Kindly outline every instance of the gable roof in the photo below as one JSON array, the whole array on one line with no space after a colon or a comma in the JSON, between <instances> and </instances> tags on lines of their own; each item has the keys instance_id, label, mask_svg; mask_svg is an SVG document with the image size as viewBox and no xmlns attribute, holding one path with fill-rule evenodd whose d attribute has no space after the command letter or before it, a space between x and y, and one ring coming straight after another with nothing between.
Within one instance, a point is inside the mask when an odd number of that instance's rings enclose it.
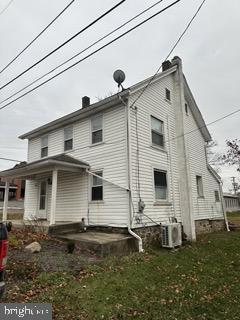
<instances>
[{"instance_id":1,"label":"gable roof","mask_svg":"<svg viewBox=\"0 0 240 320\"><path fill-rule=\"evenodd\" d=\"M195 100L188 84L185 76L183 74L184 84L184 93L186 98L190 103L190 105L189 106L195 121L200 131L206 142L212 141L212 138L200 111Z\"/></svg>"},{"instance_id":2,"label":"gable roof","mask_svg":"<svg viewBox=\"0 0 240 320\"><path fill-rule=\"evenodd\" d=\"M170 67L162 72L155 75L154 78L152 76L144 80L137 83L117 94L111 96L96 103L94 103L87 107L83 108L59 118L35 129L24 134L18 137L21 139L29 139L37 137L64 126L66 126L78 120L91 116L108 108L122 104L121 99L127 101L129 95L134 93L140 90L150 83L152 84L158 81L162 78L176 71L178 67L175 63L171 64L170 62ZM183 74L185 96L190 102L189 106L191 110L198 127L204 138L206 142L211 141L212 139L210 134L203 119L202 115L198 107L184 75Z\"/></svg>"}]
</instances>

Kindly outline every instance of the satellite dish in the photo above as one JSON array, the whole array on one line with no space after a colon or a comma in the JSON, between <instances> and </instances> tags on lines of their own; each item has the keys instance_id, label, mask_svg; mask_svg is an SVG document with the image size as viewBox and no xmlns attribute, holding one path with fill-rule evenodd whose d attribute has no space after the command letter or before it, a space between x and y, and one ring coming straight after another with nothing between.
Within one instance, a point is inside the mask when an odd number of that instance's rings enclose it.
<instances>
[{"instance_id":1,"label":"satellite dish","mask_svg":"<svg viewBox=\"0 0 240 320\"><path fill-rule=\"evenodd\" d=\"M125 78L125 73L121 70L116 70L113 75L113 77L115 81L116 82L117 82L119 88L121 86L123 90L122 83L124 82Z\"/></svg>"}]
</instances>

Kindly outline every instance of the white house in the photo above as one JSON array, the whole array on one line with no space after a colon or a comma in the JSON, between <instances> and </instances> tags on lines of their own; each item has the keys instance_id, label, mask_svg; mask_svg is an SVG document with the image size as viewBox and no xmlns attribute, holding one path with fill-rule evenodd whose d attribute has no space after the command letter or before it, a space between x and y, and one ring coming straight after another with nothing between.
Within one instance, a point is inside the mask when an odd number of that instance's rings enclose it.
<instances>
[{"instance_id":1,"label":"white house","mask_svg":"<svg viewBox=\"0 0 240 320\"><path fill-rule=\"evenodd\" d=\"M163 222L177 221L182 223L184 231L190 240L194 240L202 228L212 226L224 227L224 206L220 178L208 164L205 148L211 137L182 71L182 62L178 56L171 61L163 62L163 72L157 75L151 82L147 79L117 94L91 105L88 97L83 97L83 105L81 109L24 134L19 139L28 139L28 161L14 168L1 172L0 175L11 178L18 177L26 180L26 190L24 219L35 217L48 220L50 225L66 221L83 221L90 226L107 226L132 229L137 232ZM5 219L7 209L5 204ZM132 106L137 97L137 102Z\"/></svg>"}]
</instances>

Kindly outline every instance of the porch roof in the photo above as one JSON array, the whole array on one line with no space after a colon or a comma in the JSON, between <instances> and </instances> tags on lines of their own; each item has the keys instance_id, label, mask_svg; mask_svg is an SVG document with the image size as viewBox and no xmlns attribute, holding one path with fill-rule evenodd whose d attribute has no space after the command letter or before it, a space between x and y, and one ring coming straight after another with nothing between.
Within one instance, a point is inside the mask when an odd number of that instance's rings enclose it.
<instances>
[{"instance_id":1,"label":"porch roof","mask_svg":"<svg viewBox=\"0 0 240 320\"><path fill-rule=\"evenodd\" d=\"M51 171L55 169L70 171L77 172L83 169L87 169L90 167L88 163L77 159L71 156L64 154L60 154L58 155L52 156L28 163L27 162L23 162L14 166L14 167L0 172L0 176L5 177L14 178L18 177L19 178L25 178L37 174Z\"/></svg>"}]
</instances>

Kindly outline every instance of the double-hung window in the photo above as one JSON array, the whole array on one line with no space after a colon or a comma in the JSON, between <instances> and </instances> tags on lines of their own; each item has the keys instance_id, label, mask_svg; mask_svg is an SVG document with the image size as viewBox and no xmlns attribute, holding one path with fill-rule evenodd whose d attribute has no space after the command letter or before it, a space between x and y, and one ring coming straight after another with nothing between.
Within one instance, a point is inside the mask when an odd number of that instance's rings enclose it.
<instances>
[{"instance_id":1,"label":"double-hung window","mask_svg":"<svg viewBox=\"0 0 240 320\"><path fill-rule=\"evenodd\" d=\"M91 130L92 138L91 136L92 142L92 144L101 143L103 140L103 117L101 116L96 116L98 117L94 117L91 121Z\"/></svg>"},{"instance_id":2,"label":"double-hung window","mask_svg":"<svg viewBox=\"0 0 240 320\"><path fill-rule=\"evenodd\" d=\"M217 190L214 191L215 195L215 200L216 202L220 202L220 200L219 191Z\"/></svg>"},{"instance_id":3,"label":"double-hung window","mask_svg":"<svg viewBox=\"0 0 240 320\"><path fill-rule=\"evenodd\" d=\"M151 117L151 132L152 144L159 147L164 148L164 125L163 121L160 120L152 116Z\"/></svg>"},{"instance_id":4,"label":"double-hung window","mask_svg":"<svg viewBox=\"0 0 240 320\"><path fill-rule=\"evenodd\" d=\"M73 148L73 127L68 127L64 129L64 151L72 150Z\"/></svg>"},{"instance_id":5,"label":"double-hung window","mask_svg":"<svg viewBox=\"0 0 240 320\"><path fill-rule=\"evenodd\" d=\"M99 201L103 200L103 180L101 178L97 177L98 176L103 177L102 176L102 171L94 172L97 176L95 176L93 174L92 178L91 193L91 200L94 201Z\"/></svg>"},{"instance_id":6,"label":"double-hung window","mask_svg":"<svg viewBox=\"0 0 240 320\"><path fill-rule=\"evenodd\" d=\"M202 176L197 175L196 177L197 193L198 197L203 197L203 185Z\"/></svg>"},{"instance_id":7,"label":"double-hung window","mask_svg":"<svg viewBox=\"0 0 240 320\"><path fill-rule=\"evenodd\" d=\"M45 136L41 138L41 158L49 156L48 155L48 136Z\"/></svg>"},{"instance_id":8,"label":"double-hung window","mask_svg":"<svg viewBox=\"0 0 240 320\"><path fill-rule=\"evenodd\" d=\"M167 192L167 172L156 169L154 169L154 179L155 195L155 199L156 201L163 200L167 200Z\"/></svg>"},{"instance_id":9,"label":"double-hung window","mask_svg":"<svg viewBox=\"0 0 240 320\"><path fill-rule=\"evenodd\" d=\"M169 101L171 101L171 91L169 89L165 88L165 98Z\"/></svg>"}]
</instances>

